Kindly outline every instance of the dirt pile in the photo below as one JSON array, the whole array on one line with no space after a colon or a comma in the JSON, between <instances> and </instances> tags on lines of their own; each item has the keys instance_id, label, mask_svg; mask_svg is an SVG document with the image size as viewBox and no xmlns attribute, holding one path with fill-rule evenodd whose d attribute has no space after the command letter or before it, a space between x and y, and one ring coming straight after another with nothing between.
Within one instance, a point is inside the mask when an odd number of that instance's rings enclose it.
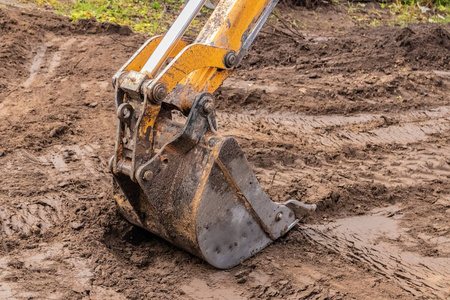
<instances>
[{"instance_id":1,"label":"dirt pile","mask_svg":"<svg viewBox=\"0 0 450 300\"><path fill-rule=\"evenodd\" d=\"M415 27L414 30L408 27L401 30L395 37L395 41L398 42L400 47L404 47L407 52L403 55L406 57L412 62L417 61L422 64L439 68L440 67L446 70L450 62L450 29L438 25L433 28L424 29L420 27Z\"/></svg>"},{"instance_id":2,"label":"dirt pile","mask_svg":"<svg viewBox=\"0 0 450 300\"><path fill-rule=\"evenodd\" d=\"M0 45L0 59L4 62L0 66L0 88L2 91L0 95L9 87L8 85L11 80L17 76L18 77L27 76L27 61L29 58L29 52L32 50L21 43L17 43L17 40L8 39L9 35L16 34L19 36L23 36L23 28L19 29L20 25L17 19L9 15L0 9L0 33L2 36L2 42Z\"/></svg>"},{"instance_id":3,"label":"dirt pile","mask_svg":"<svg viewBox=\"0 0 450 300\"><path fill-rule=\"evenodd\" d=\"M123 26L116 24L105 22L98 22L93 18L89 19L81 19L77 20L74 24L74 31L78 33L95 34L103 34L101 33L111 34L128 35L132 34L132 30L127 26Z\"/></svg>"},{"instance_id":4,"label":"dirt pile","mask_svg":"<svg viewBox=\"0 0 450 300\"><path fill-rule=\"evenodd\" d=\"M246 82L235 82L219 91L219 96L224 99L224 107L232 105L236 110L243 106L250 109L257 109L262 106L271 111L282 108L316 114L327 113L347 113L386 111L424 107L433 107L449 103L448 95L439 91L447 89L448 81L446 76L450 62L450 52L448 45L449 25L427 24L425 25L409 25L405 28L379 27L364 29L356 27L338 35L325 32L321 35L305 33L303 39L264 33L257 40L253 49L237 72ZM426 97L428 101L417 101L422 97ZM376 98L376 102L366 100ZM274 96L278 101L273 101Z\"/></svg>"},{"instance_id":5,"label":"dirt pile","mask_svg":"<svg viewBox=\"0 0 450 300\"><path fill-rule=\"evenodd\" d=\"M329 70L339 72L343 71L352 72L365 70L370 71L378 70L384 71L401 62L404 66L429 70L434 68L446 70L449 64L450 50L450 26L438 24L417 25L411 24L404 28L378 27L368 29L354 28L343 34L335 37L325 36L310 36L305 34L302 39L292 34L291 38L275 35L268 36L263 34L256 40L254 48L255 52L251 54L248 60L243 62L243 68L253 67L286 66L307 63L312 64L312 68ZM309 61L304 61L305 56L309 57ZM335 57L336 53L340 53L339 57Z\"/></svg>"}]
</instances>

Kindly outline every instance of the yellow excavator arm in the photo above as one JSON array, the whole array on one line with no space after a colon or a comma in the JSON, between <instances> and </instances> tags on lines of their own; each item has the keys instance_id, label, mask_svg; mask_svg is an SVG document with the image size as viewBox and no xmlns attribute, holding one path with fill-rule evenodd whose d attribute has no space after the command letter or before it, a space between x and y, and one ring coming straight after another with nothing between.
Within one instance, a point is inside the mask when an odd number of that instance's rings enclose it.
<instances>
[{"instance_id":1,"label":"yellow excavator arm","mask_svg":"<svg viewBox=\"0 0 450 300\"><path fill-rule=\"evenodd\" d=\"M261 188L235 138L221 136L218 132L215 116L215 101L213 93L233 71L243 57L279 0L221 0L193 44L182 41L185 31L207 0L190 0L165 36L154 37L147 41L113 77L118 122L115 153L110 162L110 167L114 177L115 188L114 192L119 211L128 221L160 236L219 268L230 268L253 255L290 230L304 213L316 208L291 199L283 204L274 203ZM173 111L180 111L186 118L181 121L173 118Z\"/></svg>"}]
</instances>

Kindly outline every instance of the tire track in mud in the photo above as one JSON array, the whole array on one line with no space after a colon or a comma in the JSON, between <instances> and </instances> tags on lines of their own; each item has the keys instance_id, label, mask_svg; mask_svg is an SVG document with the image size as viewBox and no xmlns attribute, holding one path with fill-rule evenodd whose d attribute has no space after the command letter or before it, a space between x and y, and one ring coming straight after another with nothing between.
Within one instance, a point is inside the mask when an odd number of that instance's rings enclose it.
<instances>
[{"instance_id":1,"label":"tire track in mud","mask_svg":"<svg viewBox=\"0 0 450 300\"><path fill-rule=\"evenodd\" d=\"M48 42L44 44L37 48L35 56L29 70L29 76L23 84L23 88L29 88L35 81L37 76L40 75L38 80L45 83L45 80L50 78L55 72L56 68L60 65L61 58L64 53L69 50L69 47L77 40L74 38L70 38L65 40L65 41L60 38L55 38ZM53 55L49 59L48 54L46 57L47 50L53 48L54 44L59 45Z\"/></svg>"},{"instance_id":2,"label":"tire track in mud","mask_svg":"<svg viewBox=\"0 0 450 300\"><path fill-rule=\"evenodd\" d=\"M92 286L92 278L93 274L89 267L90 261L84 258L74 258L70 256L70 250L62 243L50 244L43 243L35 248L22 250L22 255L18 258L12 255L0 258L0 299L29 299L33 298L44 299L68 299L68 291L74 291L81 295L90 289L91 293L89 299L104 299L99 293L104 292L103 297L110 296L107 289L102 290Z\"/></svg>"},{"instance_id":3,"label":"tire track in mud","mask_svg":"<svg viewBox=\"0 0 450 300\"><path fill-rule=\"evenodd\" d=\"M435 109L404 112L400 114L363 114L356 116L326 115L313 116L284 112L269 113L265 111L256 111L237 113L231 113L217 112L219 123L230 134L244 137L248 135L248 130L252 131L253 137L268 140L275 140L285 143L295 143L303 140L317 148L337 150L349 144L362 148L368 144L405 144L417 142L428 139L430 135L450 130L450 106L442 106Z\"/></svg>"},{"instance_id":4,"label":"tire track in mud","mask_svg":"<svg viewBox=\"0 0 450 300\"><path fill-rule=\"evenodd\" d=\"M0 161L0 172L7 174L0 179L0 193L7 207L3 214L8 227L8 244L13 250L16 240L19 246L0 259L0 297L48 297L49 290L61 298L87 297L93 299L128 297L132 298L161 297L196 297L180 293L187 285L189 294L194 289L211 298L216 293L258 298L361 298L362 289L370 298L400 298L395 279L370 289L371 284L382 277L368 272L366 267L352 266L317 245L306 245L302 252L304 239L286 249L283 240L238 268L236 273L249 270L248 282L241 283L232 272L215 271L187 255L179 254L170 245L158 246L158 241L150 237L142 243L140 230L132 235L120 226L124 222L114 214L113 200L109 195L99 200L100 195L111 188L106 158L113 146L108 135L114 132L110 125L114 111L112 102L104 95L111 84L105 74L114 74L118 57L129 58L120 47L107 46L111 39L97 35L76 35L77 45L66 51L62 45L71 39L69 35L54 41L49 33L51 45L45 50L30 86L16 89L0 107L0 118L11 115L13 124L21 124L21 120L35 114L33 123L27 123ZM360 174L384 175L376 169L380 163L370 152L366 158L352 157L328 163L320 154L326 152L339 153L348 144L362 147L366 143L388 144L397 136L406 136L400 143L424 139L426 151L410 153L406 147L393 154L383 150L383 155L392 155L385 165L402 155L407 155L399 162L420 170L421 174L432 173L425 180L436 178L434 167L441 168L442 158L449 149L445 143L436 156L428 134L443 131L449 114L439 111L427 110L424 116L411 116L409 112L391 114L348 117L330 116L306 117L300 114L280 112L272 115L260 110L256 115L249 111L230 116L239 120L227 123L226 116L219 114L220 122L229 133L256 144L249 147L251 162L257 164L257 159L278 159L275 165L258 164L256 170L263 178L267 187L274 186L274 194L285 195L287 187L281 184L290 184L293 190L313 186L307 193L316 194L315 187L322 185L325 193L332 187L362 180L374 180L369 177L361 179ZM284 101L304 101L297 98L299 88L306 86L298 76L298 87L290 78L284 82L295 87L288 91L296 94L284 95ZM24 231L52 225L50 238L45 236L21 237ZM66 123L70 112L69 132L54 136L48 133ZM274 98L285 91L260 85L253 88L263 89ZM384 180L394 180L395 175L404 171L404 165L391 166L395 174L385 176ZM31 132L33 142L48 139L51 143L40 145L21 141ZM320 161L317 165L303 163L305 153ZM292 273L285 271L290 265L307 263L310 267L291 269ZM307 99L311 99L322 86L315 84ZM20 217L21 226L11 226L12 216ZM286 164L280 158L293 154L294 159ZM136 36L123 41L130 45L136 44ZM50 112L58 116L59 120L45 119ZM426 129L418 138L410 136L420 131L416 127ZM346 281L336 275L340 270L347 275ZM208 274L221 274L208 282ZM439 175L445 177L448 172L444 167ZM98 57L104 57L104 63L97 65ZM425 159L433 164L433 168L423 164ZM332 238L339 235L323 230ZM433 106L449 104L436 101ZM72 221L85 227L73 227ZM282 101L274 101L272 107L279 105ZM89 106L90 101L96 101L96 106ZM406 127L399 125L406 118ZM31 128L42 123L47 126ZM408 178L411 185L416 178ZM91 141L100 143L97 148ZM291 182L300 177L303 181ZM63 212L54 220L59 210ZM254 100L250 96L247 104Z\"/></svg>"},{"instance_id":5,"label":"tire track in mud","mask_svg":"<svg viewBox=\"0 0 450 300\"><path fill-rule=\"evenodd\" d=\"M450 257L425 257L413 252L404 251L395 244L399 242L404 244L420 242L410 236L407 228L401 228L397 225L403 214L400 208L393 206L385 208L373 210L366 215L336 220L332 223L321 225L303 225L300 230L312 243L317 243L341 255L352 263L361 263L369 267L379 274L395 281L404 289L416 297L429 297L430 293L436 297L443 299L450 296L450 284L448 280L450 276ZM450 246L450 239L446 239L446 243Z\"/></svg>"},{"instance_id":6,"label":"tire track in mud","mask_svg":"<svg viewBox=\"0 0 450 300\"><path fill-rule=\"evenodd\" d=\"M274 187L290 188L298 180L309 187L302 201L318 202L338 185L343 186L357 184L381 184L389 189L394 186L411 187L434 182L450 180L450 148L448 144L438 142L440 137L445 139L450 129L450 106L442 106L434 109L407 111L396 113L374 114L362 114L353 116L329 115L312 116L287 112L245 111L241 113L218 113L218 120L224 131L245 140L270 150L263 158L269 159L269 155L279 162L273 165L254 168L263 187L270 190ZM397 222L381 212L369 212L368 216L339 219L331 223L315 225L304 225L299 229L311 243L321 245L343 257L350 262L369 267L379 274L397 283L403 289L415 297L429 297L444 298L449 296L450 261L443 252L438 252L445 257L433 257L423 256L418 253L405 251L398 245L398 238L408 239L403 244L419 245L421 240L410 235L407 228L397 228ZM312 153L319 162L318 166L305 164L301 157L292 164L284 165L277 156L284 152L301 153L304 147L308 155ZM339 157L336 162L328 161L325 153ZM374 152L373 147L367 150L367 144L379 145L381 150ZM282 146L279 152L272 151L278 143ZM287 146L294 146L294 151L290 150ZM350 153L360 151L359 155Z\"/></svg>"},{"instance_id":7,"label":"tire track in mud","mask_svg":"<svg viewBox=\"0 0 450 300\"><path fill-rule=\"evenodd\" d=\"M70 145L56 145L46 149L40 153L19 149L12 154L1 158L2 162L0 170L9 175L0 178L0 195L4 195L11 204L4 208L0 208L0 231L4 235L44 233L55 225L63 222L68 211L64 204L69 203L68 198L82 200L96 199L102 195L93 195L88 192L80 194L78 190L73 192L74 186L93 186L102 180L106 169L98 154L99 144L80 144ZM58 81L67 76L65 71L68 67L73 69L73 65L67 63L74 51L72 45L77 42L77 37L55 37L35 47L36 54L30 62L28 78L22 82L21 87L13 91L0 103L0 117L8 118L23 112L26 119L28 111L35 112L42 104L41 94L47 95L48 87L54 89ZM100 91L104 91L108 83L101 81L87 82L79 84L82 91L94 90L97 96ZM89 43L90 39L85 39L76 45L79 47ZM15 204L21 197L26 197L30 200ZM16 102L23 97L26 101Z\"/></svg>"},{"instance_id":8,"label":"tire track in mud","mask_svg":"<svg viewBox=\"0 0 450 300\"><path fill-rule=\"evenodd\" d=\"M46 52L48 48L52 44L45 44L38 48L35 56L29 71L30 73L29 77L28 78L23 84L24 87L27 88L33 83L36 77L41 66L42 61Z\"/></svg>"},{"instance_id":9,"label":"tire track in mud","mask_svg":"<svg viewBox=\"0 0 450 300\"><path fill-rule=\"evenodd\" d=\"M27 235L34 233L45 233L53 226L64 221L67 211L66 204L68 203L67 199L96 199L104 195L83 194L68 189L71 185L81 182L85 184L97 184L103 180L104 172L98 172L106 167L104 162L98 158L97 151L100 145L77 144L64 146L54 146L38 156L24 150L18 151L13 155L3 159L3 166L0 170L9 175L8 177L0 180L1 186L0 190L10 201L11 205L0 209L1 233L9 236L17 233ZM28 196L29 201L20 201L16 203L15 198L21 197L24 190L34 190L33 194ZM59 193L53 191L57 186L63 191ZM22 178L21 183L17 182L16 178Z\"/></svg>"},{"instance_id":10,"label":"tire track in mud","mask_svg":"<svg viewBox=\"0 0 450 300\"><path fill-rule=\"evenodd\" d=\"M36 53L30 65L28 78L15 89L11 90L9 94L0 102L0 116L7 116L14 113L14 109L18 106L36 104L36 100L41 105L40 99L34 99L34 93L32 93L26 97L28 101L19 105L16 103L16 99L23 96L24 93L31 92L31 89L44 86L48 84L54 76L61 62L63 56L69 51L71 46L76 40L75 38L64 38L56 37L51 40L37 47L36 48Z\"/></svg>"},{"instance_id":11,"label":"tire track in mud","mask_svg":"<svg viewBox=\"0 0 450 300\"><path fill-rule=\"evenodd\" d=\"M47 195L44 197L37 197L30 202L22 202L0 210L1 232L9 236L15 233L21 233L25 235L29 235L33 233L46 233L50 228L64 219L63 201L59 195Z\"/></svg>"},{"instance_id":12,"label":"tire track in mud","mask_svg":"<svg viewBox=\"0 0 450 300\"><path fill-rule=\"evenodd\" d=\"M450 106L442 106L434 109L409 111L398 113L374 114L362 114L353 116L327 115L312 116L287 112L245 111L241 113L217 113L219 126L225 133L247 141L254 147L255 141L259 147L263 147L257 156L264 160L273 157L277 165L268 168L266 164L253 166L259 180L266 188L270 188L273 184L287 187L295 180L303 178L315 185L325 179L335 181L339 178L339 184L357 184L363 182L378 183L388 186L411 186L436 180L450 180L450 147L444 144L438 148L433 143L435 137L450 131ZM389 149L375 153L366 150L369 145L386 145ZM312 155L316 163L311 164L301 155L303 151L307 157ZM339 156L337 162L329 161L330 157ZM286 146L275 152L274 145ZM288 158L288 163L284 163L284 158ZM420 147L413 146L421 142ZM286 150L294 146L293 150Z\"/></svg>"}]
</instances>

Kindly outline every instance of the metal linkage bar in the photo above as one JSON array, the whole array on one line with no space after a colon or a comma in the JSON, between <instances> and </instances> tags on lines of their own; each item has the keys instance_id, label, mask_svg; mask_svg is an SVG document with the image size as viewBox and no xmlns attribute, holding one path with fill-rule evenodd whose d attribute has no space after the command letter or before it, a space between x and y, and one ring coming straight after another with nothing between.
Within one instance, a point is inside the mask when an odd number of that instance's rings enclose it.
<instances>
[{"instance_id":1,"label":"metal linkage bar","mask_svg":"<svg viewBox=\"0 0 450 300\"><path fill-rule=\"evenodd\" d=\"M260 16L257 22L257 23L251 32L247 37L243 43L237 57L236 65L238 65L244 56L246 55L247 51L260 31L270 15L275 7L279 1L280 0L272 0L268 6L266 7L264 11Z\"/></svg>"},{"instance_id":2,"label":"metal linkage bar","mask_svg":"<svg viewBox=\"0 0 450 300\"><path fill-rule=\"evenodd\" d=\"M207 0L190 0L186 5L176 20L153 53L140 72L147 72L151 77L155 77L159 69L173 49L184 34L187 28L203 6Z\"/></svg>"}]
</instances>

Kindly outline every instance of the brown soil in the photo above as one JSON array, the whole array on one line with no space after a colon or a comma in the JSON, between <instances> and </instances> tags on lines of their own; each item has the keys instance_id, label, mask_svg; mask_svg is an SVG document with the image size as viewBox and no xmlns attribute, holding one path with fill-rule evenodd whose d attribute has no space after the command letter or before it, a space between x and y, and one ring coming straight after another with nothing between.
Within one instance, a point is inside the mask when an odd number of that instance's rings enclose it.
<instances>
[{"instance_id":1,"label":"brown soil","mask_svg":"<svg viewBox=\"0 0 450 300\"><path fill-rule=\"evenodd\" d=\"M131 33L128 28L89 21L75 23L50 13L0 6L0 238L0 299L145 299L149 298L216 299L375 299L450 298L450 26L431 24L363 29L351 23L346 15L331 8L313 12L299 9L298 13L313 26L295 36L266 27L242 65L217 93L219 101L218 117L221 132L237 137L264 188L276 202L292 198L318 204L318 212L256 256L231 270L221 271L151 234L130 225L118 215L111 194L113 183L106 164L113 152L115 119L111 76L148 37Z\"/></svg>"}]
</instances>

